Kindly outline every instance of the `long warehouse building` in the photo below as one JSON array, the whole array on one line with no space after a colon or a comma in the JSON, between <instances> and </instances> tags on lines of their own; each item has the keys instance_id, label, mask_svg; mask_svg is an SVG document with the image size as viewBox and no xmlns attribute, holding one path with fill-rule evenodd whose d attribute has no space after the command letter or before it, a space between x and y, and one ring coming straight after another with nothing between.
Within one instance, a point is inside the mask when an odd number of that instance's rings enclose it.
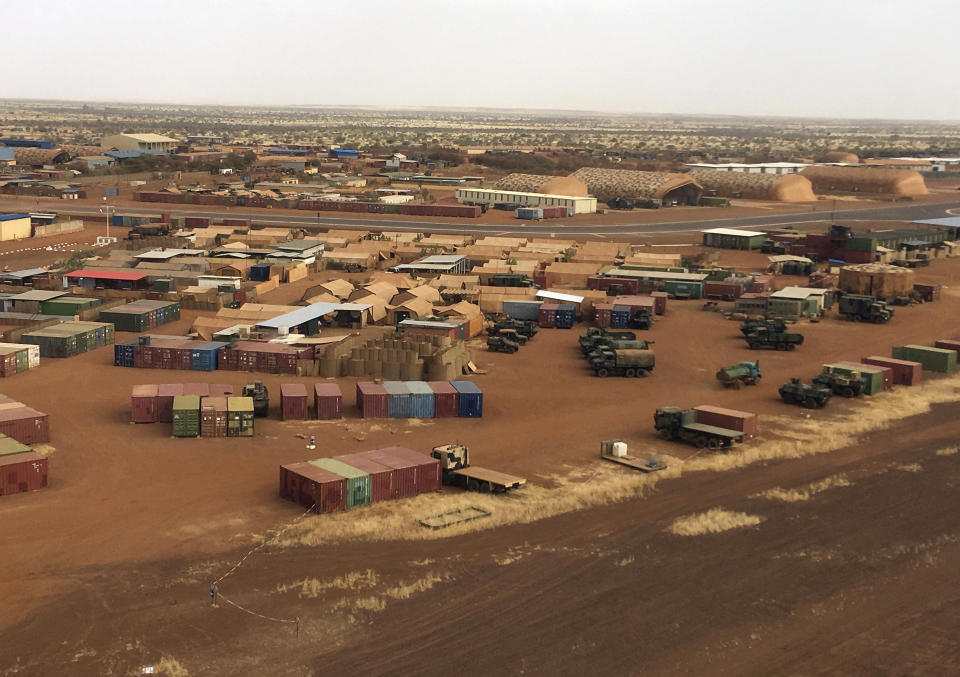
<instances>
[{"instance_id":1,"label":"long warehouse building","mask_svg":"<svg viewBox=\"0 0 960 677\"><path fill-rule=\"evenodd\" d=\"M486 206L503 205L513 208L518 207L537 207L560 206L572 209L573 214L589 214L596 213L597 201L596 197L583 197L521 192L491 189L466 188L456 190L455 197L461 204Z\"/></svg>"}]
</instances>

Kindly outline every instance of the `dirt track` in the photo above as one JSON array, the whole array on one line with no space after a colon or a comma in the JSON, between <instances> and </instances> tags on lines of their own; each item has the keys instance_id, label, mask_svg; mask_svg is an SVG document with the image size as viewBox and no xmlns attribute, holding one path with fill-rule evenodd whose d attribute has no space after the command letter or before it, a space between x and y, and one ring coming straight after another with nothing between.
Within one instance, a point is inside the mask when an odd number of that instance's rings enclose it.
<instances>
[{"instance_id":1,"label":"dirt track","mask_svg":"<svg viewBox=\"0 0 960 677\"><path fill-rule=\"evenodd\" d=\"M889 346L956 335L960 260L951 258L918 273L918 280L948 284L942 302L901 309L884 328L829 319L799 326L808 339L796 353L749 352L734 324L691 303L674 303L651 331L659 366L648 379L598 379L586 371L575 343L578 331L544 330L517 355L479 353L478 364L489 373L475 378L485 392L485 419L422 422L361 421L352 406L352 379L342 379L347 418L338 423L288 422L258 420L255 440L171 440L167 424L129 425L129 389L135 383L193 381L245 383L249 374L114 369L109 348L65 360L44 360L40 368L3 381L3 392L51 414L51 488L0 500L5 575L0 580L0 674L21 665L20 674L122 674L172 655L194 674L330 674L346 667L361 674L538 673L625 673L848 674L865 664L869 670L928 674L956 662L954 597L958 523L951 507L960 455L937 457L933 451L957 440L956 405L944 406L847 450L720 473L697 473L659 482L653 496L462 537L429 541L346 542L336 546L267 548L222 583L225 596L268 617L302 618L300 641L291 625L256 618L227 606L211 611L206 587L265 534L299 515L298 509L275 496L278 464L401 443L421 451L453 439L469 444L475 463L527 476L533 486L549 486L570 472L589 486L600 439L622 437L632 448L688 458L694 449L655 437L650 419L656 406L715 404L759 412L762 437L773 438L769 416L804 419L807 412L781 404L774 388L790 376L812 377L823 362L889 353ZM663 533L670 519L715 507L739 510L765 518L757 528L717 535L682 538ZM854 485L824 492L806 503L788 504L748 498L763 490L800 485L845 472ZM718 365L759 357L765 377L760 387L722 391L712 376ZM313 578L320 582L369 568L375 575L304 599L278 587ZM853 419L871 403L835 401L820 416L847 414ZM724 252L725 260L746 267L764 260L760 255ZM279 382L311 380L259 374L276 395ZM297 434L317 434L321 448L310 454ZM190 311L163 333L184 332L194 315ZM895 469L916 462L919 472Z\"/></svg>"}]
</instances>

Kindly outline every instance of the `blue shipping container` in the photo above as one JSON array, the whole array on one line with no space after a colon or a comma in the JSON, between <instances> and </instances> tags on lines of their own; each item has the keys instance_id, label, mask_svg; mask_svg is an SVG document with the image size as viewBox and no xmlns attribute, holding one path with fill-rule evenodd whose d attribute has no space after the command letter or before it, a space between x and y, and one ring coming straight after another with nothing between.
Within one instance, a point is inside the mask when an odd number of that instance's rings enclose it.
<instances>
[{"instance_id":1,"label":"blue shipping container","mask_svg":"<svg viewBox=\"0 0 960 677\"><path fill-rule=\"evenodd\" d=\"M116 226L122 226L124 225L123 221L124 217L119 215L114 214L111 218L111 225Z\"/></svg>"},{"instance_id":2,"label":"blue shipping container","mask_svg":"<svg viewBox=\"0 0 960 677\"><path fill-rule=\"evenodd\" d=\"M229 343L221 342L208 342L191 349L191 370L212 371L218 369L218 353L219 349L229 345Z\"/></svg>"},{"instance_id":3,"label":"blue shipping container","mask_svg":"<svg viewBox=\"0 0 960 677\"><path fill-rule=\"evenodd\" d=\"M515 210L515 216L519 219L527 219L534 220L543 218L543 210L540 208L528 208L520 207Z\"/></svg>"},{"instance_id":4,"label":"blue shipping container","mask_svg":"<svg viewBox=\"0 0 960 677\"><path fill-rule=\"evenodd\" d=\"M575 315L576 311L575 306L568 304L559 304L556 313L555 326L558 328L571 328L574 326L576 319Z\"/></svg>"},{"instance_id":5,"label":"blue shipping container","mask_svg":"<svg viewBox=\"0 0 960 677\"><path fill-rule=\"evenodd\" d=\"M433 391L427 383L422 381L410 381L405 383L410 393L411 405L411 413L413 418L433 418L435 415L435 395Z\"/></svg>"},{"instance_id":6,"label":"blue shipping container","mask_svg":"<svg viewBox=\"0 0 960 677\"><path fill-rule=\"evenodd\" d=\"M411 396L409 390L404 382L392 382L384 382L383 386L387 393L387 416L390 418L411 418Z\"/></svg>"},{"instance_id":7,"label":"blue shipping container","mask_svg":"<svg viewBox=\"0 0 960 677\"><path fill-rule=\"evenodd\" d=\"M269 280L270 274L270 265L255 265L250 267L250 280L260 282Z\"/></svg>"},{"instance_id":8,"label":"blue shipping container","mask_svg":"<svg viewBox=\"0 0 960 677\"><path fill-rule=\"evenodd\" d=\"M477 418L482 417L483 405L483 398L481 390L473 383L468 381L451 381L450 384L458 391L459 409L458 416Z\"/></svg>"},{"instance_id":9,"label":"blue shipping container","mask_svg":"<svg viewBox=\"0 0 960 677\"><path fill-rule=\"evenodd\" d=\"M611 312L611 328L624 329L629 328L630 322L630 306L614 306Z\"/></svg>"},{"instance_id":10,"label":"blue shipping container","mask_svg":"<svg viewBox=\"0 0 960 677\"><path fill-rule=\"evenodd\" d=\"M114 366L129 367L134 367L134 350L136 345L138 345L138 339L119 344L115 344L114 353Z\"/></svg>"},{"instance_id":11,"label":"blue shipping container","mask_svg":"<svg viewBox=\"0 0 960 677\"><path fill-rule=\"evenodd\" d=\"M539 311L543 301L531 301L527 300L519 301L514 301L503 300L503 313L511 318L536 322L539 318Z\"/></svg>"}]
</instances>

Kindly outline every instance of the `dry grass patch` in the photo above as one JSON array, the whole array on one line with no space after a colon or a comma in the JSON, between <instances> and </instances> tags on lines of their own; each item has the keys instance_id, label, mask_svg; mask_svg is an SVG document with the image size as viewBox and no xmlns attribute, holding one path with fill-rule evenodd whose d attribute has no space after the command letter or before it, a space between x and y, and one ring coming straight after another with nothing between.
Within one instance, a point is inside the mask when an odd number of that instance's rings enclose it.
<instances>
[{"instance_id":1,"label":"dry grass patch","mask_svg":"<svg viewBox=\"0 0 960 677\"><path fill-rule=\"evenodd\" d=\"M189 673L187 669L180 664L175 658L164 656L160 660L154 667L154 674L166 677L188 677Z\"/></svg>"},{"instance_id":2,"label":"dry grass patch","mask_svg":"<svg viewBox=\"0 0 960 677\"><path fill-rule=\"evenodd\" d=\"M428 574L428 575L410 582L390 587L378 594L353 600L342 600L333 606L334 609L349 607L354 611L372 611L376 612L384 610L391 601L409 599L415 595L428 591L438 584L452 579L450 575L438 575Z\"/></svg>"},{"instance_id":3,"label":"dry grass patch","mask_svg":"<svg viewBox=\"0 0 960 677\"><path fill-rule=\"evenodd\" d=\"M901 471L914 473L921 472L923 468L920 464L916 463L911 463L907 464L903 464L896 466L896 469Z\"/></svg>"},{"instance_id":4,"label":"dry grass patch","mask_svg":"<svg viewBox=\"0 0 960 677\"><path fill-rule=\"evenodd\" d=\"M373 571L368 569L364 571L354 571L329 580L322 580L315 578L310 578L297 581L289 585L279 585L277 591L283 593L294 590L299 589L299 597L316 598L322 593L329 590L339 590L358 591L376 587L379 582L379 576Z\"/></svg>"},{"instance_id":5,"label":"dry grass patch","mask_svg":"<svg viewBox=\"0 0 960 677\"><path fill-rule=\"evenodd\" d=\"M829 489L852 486L851 482L842 475L835 475L805 486L789 489L783 489L778 487L753 495L757 498L787 502L800 502L809 500L813 496Z\"/></svg>"},{"instance_id":6,"label":"dry grass patch","mask_svg":"<svg viewBox=\"0 0 960 677\"><path fill-rule=\"evenodd\" d=\"M949 447L936 450L936 456L951 456L960 453L960 447Z\"/></svg>"},{"instance_id":7,"label":"dry grass patch","mask_svg":"<svg viewBox=\"0 0 960 677\"><path fill-rule=\"evenodd\" d=\"M635 557L631 555L617 560L614 563L615 566L620 567L624 567L634 562Z\"/></svg>"},{"instance_id":8,"label":"dry grass patch","mask_svg":"<svg viewBox=\"0 0 960 677\"><path fill-rule=\"evenodd\" d=\"M724 532L734 529L755 526L763 521L762 517L739 512L730 511L719 508L714 508L705 512L693 514L675 519L668 528L669 533L684 536L690 536Z\"/></svg>"}]
</instances>

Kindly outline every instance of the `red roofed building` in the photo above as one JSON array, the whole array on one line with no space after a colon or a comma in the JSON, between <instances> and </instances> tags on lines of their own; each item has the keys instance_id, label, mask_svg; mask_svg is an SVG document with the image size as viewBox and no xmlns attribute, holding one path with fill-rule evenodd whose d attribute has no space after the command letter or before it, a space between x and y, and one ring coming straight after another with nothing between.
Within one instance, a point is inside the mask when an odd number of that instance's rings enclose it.
<instances>
[{"instance_id":1,"label":"red roofed building","mask_svg":"<svg viewBox=\"0 0 960 677\"><path fill-rule=\"evenodd\" d=\"M82 269L67 273L64 277L79 286L90 289L99 288L111 288L129 290L145 289L149 288L148 275L144 273Z\"/></svg>"}]
</instances>

